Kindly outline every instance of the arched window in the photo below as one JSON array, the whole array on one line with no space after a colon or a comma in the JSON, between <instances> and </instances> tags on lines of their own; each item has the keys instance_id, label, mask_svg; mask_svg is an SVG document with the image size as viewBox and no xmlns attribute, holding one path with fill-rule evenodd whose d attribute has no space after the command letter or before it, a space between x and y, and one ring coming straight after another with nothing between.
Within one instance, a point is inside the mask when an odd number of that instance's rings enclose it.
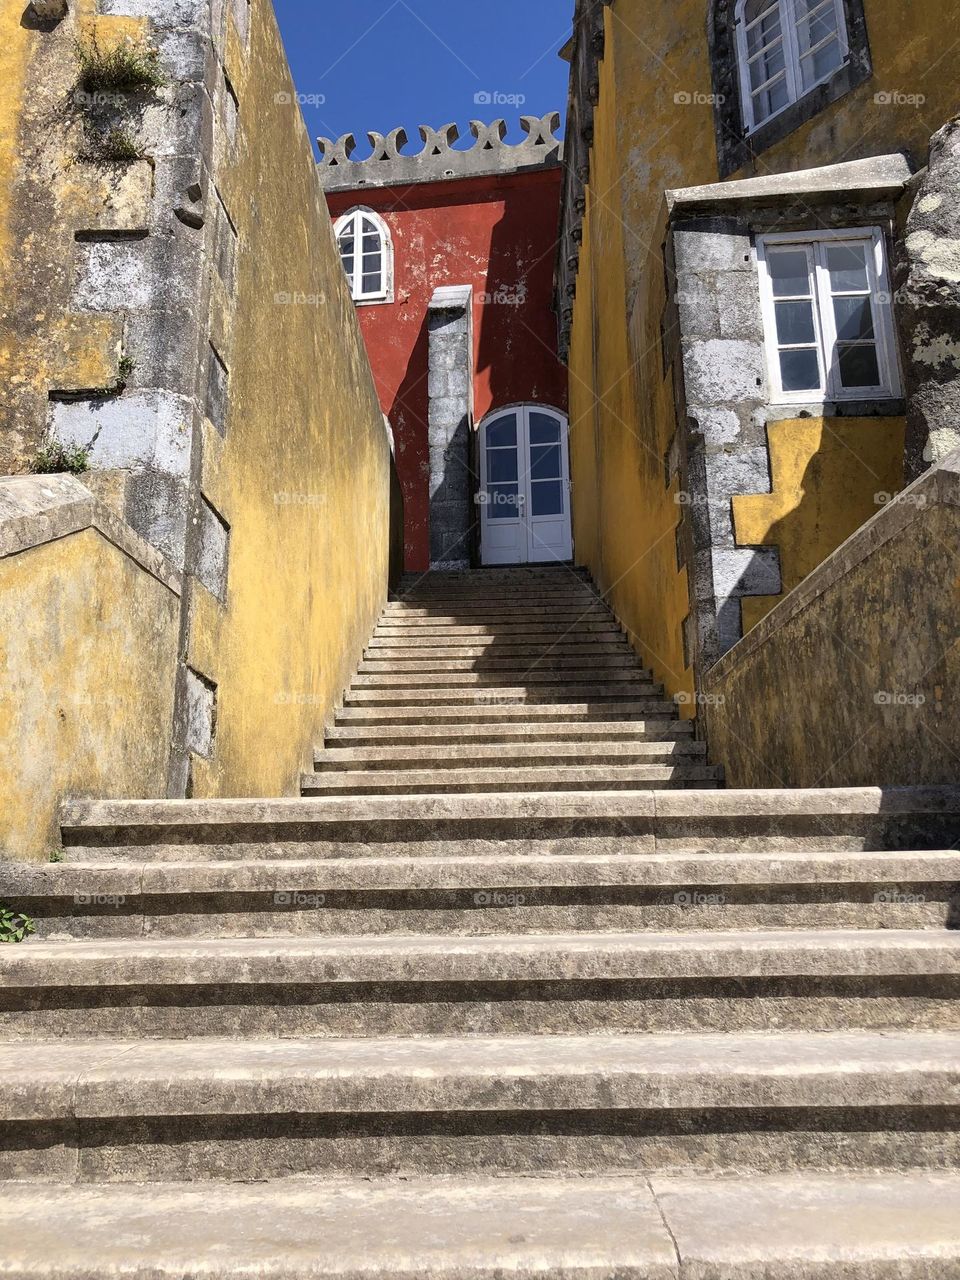
<instances>
[{"instance_id":1,"label":"arched window","mask_svg":"<svg viewBox=\"0 0 960 1280\"><path fill-rule=\"evenodd\" d=\"M389 229L385 221L374 211L359 207L342 216L335 224L335 232L342 262L350 285L353 298L358 303L393 301L393 247Z\"/></svg>"},{"instance_id":2,"label":"arched window","mask_svg":"<svg viewBox=\"0 0 960 1280\"><path fill-rule=\"evenodd\" d=\"M737 7L737 44L744 118L748 132L755 130L830 78L845 62L849 53L843 0L739 0Z\"/></svg>"}]
</instances>

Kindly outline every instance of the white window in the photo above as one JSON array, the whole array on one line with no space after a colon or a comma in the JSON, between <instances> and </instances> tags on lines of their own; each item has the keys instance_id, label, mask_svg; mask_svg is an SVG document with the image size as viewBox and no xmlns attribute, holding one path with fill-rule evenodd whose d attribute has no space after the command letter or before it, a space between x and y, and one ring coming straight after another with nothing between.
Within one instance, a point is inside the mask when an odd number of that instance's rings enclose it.
<instances>
[{"instance_id":1,"label":"white window","mask_svg":"<svg viewBox=\"0 0 960 1280\"><path fill-rule=\"evenodd\" d=\"M883 236L879 229L860 229L816 234L788 233L763 236L757 246L769 372L774 401L782 403L894 398L901 394L893 319Z\"/></svg>"},{"instance_id":2,"label":"white window","mask_svg":"<svg viewBox=\"0 0 960 1280\"><path fill-rule=\"evenodd\" d=\"M355 209L342 217L335 223L335 232L341 258L351 289L355 302L385 302L393 300L393 247L388 226L378 214L369 209Z\"/></svg>"},{"instance_id":3,"label":"white window","mask_svg":"<svg viewBox=\"0 0 960 1280\"><path fill-rule=\"evenodd\" d=\"M746 130L750 133L832 76L847 61L848 45L843 0L739 0L737 7L737 36L741 86Z\"/></svg>"}]
</instances>

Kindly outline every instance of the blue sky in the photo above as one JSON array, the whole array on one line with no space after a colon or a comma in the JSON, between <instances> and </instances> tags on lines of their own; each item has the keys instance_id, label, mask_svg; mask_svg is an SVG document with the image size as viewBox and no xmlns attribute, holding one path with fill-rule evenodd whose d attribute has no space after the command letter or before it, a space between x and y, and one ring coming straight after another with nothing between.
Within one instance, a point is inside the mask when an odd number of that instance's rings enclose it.
<instances>
[{"instance_id":1,"label":"blue sky","mask_svg":"<svg viewBox=\"0 0 960 1280\"><path fill-rule=\"evenodd\" d=\"M470 144L468 120L505 118L510 141L522 141L521 114L542 115L554 109L564 116L568 67L556 55L570 33L574 0L349 0L337 6L326 0L273 0L311 136L356 133L358 159L369 153L366 130L384 133L402 125L419 144L418 125L425 123L437 127L455 120ZM490 95L491 101L476 101L477 95Z\"/></svg>"}]
</instances>

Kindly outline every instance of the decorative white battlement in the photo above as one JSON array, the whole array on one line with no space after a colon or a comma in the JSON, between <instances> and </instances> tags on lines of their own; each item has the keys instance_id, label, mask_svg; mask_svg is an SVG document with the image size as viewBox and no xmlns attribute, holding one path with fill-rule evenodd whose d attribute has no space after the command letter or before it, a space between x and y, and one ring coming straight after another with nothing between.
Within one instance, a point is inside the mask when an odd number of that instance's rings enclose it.
<instances>
[{"instance_id":1,"label":"decorative white battlement","mask_svg":"<svg viewBox=\"0 0 960 1280\"><path fill-rule=\"evenodd\" d=\"M322 154L319 164L321 180L326 190L373 187L510 173L557 166L561 163L563 144L555 135L560 123L559 113L552 112L543 117L523 116L520 124L527 136L522 143L514 145L503 142L508 127L502 118L487 124L475 120L470 122L470 130L476 142L469 150L455 150L453 144L461 137L457 124L451 123L437 129L421 124L419 131L424 146L417 154L403 154L409 136L403 128L395 129L386 136L372 131L367 134L374 151L368 158L358 161L351 158L356 148L356 138L351 132L334 141L323 136L318 139Z\"/></svg>"}]
</instances>

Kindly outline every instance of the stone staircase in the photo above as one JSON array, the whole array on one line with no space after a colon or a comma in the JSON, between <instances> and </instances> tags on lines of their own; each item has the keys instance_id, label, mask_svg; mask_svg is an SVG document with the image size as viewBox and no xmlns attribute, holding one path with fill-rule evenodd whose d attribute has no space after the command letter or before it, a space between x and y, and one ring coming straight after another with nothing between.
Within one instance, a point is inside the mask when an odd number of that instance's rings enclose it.
<instances>
[{"instance_id":1,"label":"stone staircase","mask_svg":"<svg viewBox=\"0 0 960 1280\"><path fill-rule=\"evenodd\" d=\"M559 568L429 577L391 601L298 800L72 801L63 810L64 862L0 868L0 893L39 920L40 939L0 950L0 1277L234 1277L438 1280L956 1280L960 1273L960 789L731 792L632 652L584 576Z\"/></svg>"}]
</instances>

